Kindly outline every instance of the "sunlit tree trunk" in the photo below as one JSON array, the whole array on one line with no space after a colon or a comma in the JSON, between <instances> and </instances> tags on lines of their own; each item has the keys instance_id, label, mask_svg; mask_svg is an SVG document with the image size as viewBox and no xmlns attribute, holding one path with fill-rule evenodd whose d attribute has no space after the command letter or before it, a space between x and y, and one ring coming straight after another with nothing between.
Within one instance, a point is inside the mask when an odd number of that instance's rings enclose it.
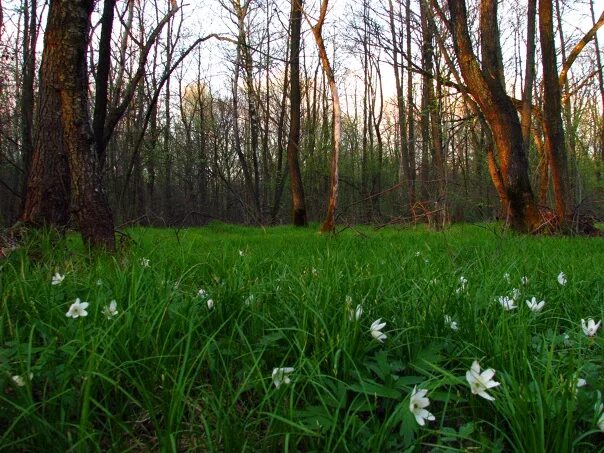
<instances>
[{"instance_id":1,"label":"sunlit tree trunk","mask_svg":"<svg viewBox=\"0 0 604 453\"><path fill-rule=\"evenodd\" d=\"M326 217L320 229L321 232L331 232L335 231L335 215L337 206L339 177L338 173L341 132L341 110L338 89L330 62L325 47L322 35L322 31L328 6L329 0L322 0L319 18L317 22L311 29L319 52L319 56L330 90L332 98L333 120L333 151L331 164L329 197Z\"/></svg>"},{"instance_id":2,"label":"sunlit tree trunk","mask_svg":"<svg viewBox=\"0 0 604 453\"><path fill-rule=\"evenodd\" d=\"M543 77L543 113L544 149L549 161L553 185L557 214L561 223L565 222L569 203L568 196L568 160L565 145L565 135L562 120L561 93L557 68L556 51L554 43L553 20L553 9L552 0L539 0L539 27L541 46Z\"/></svg>"},{"instance_id":3,"label":"sunlit tree trunk","mask_svg":"<svg viewBox=\"0 0 604 453\"><path fill-rule=\"evenodd\" d=\"M497 0L482 0L480 6L480 25L482 56L482 69L473 50L468 30L467 13L465 0L449 2L451 17L449 26L453 36L454 47L463 77L469 92L479 105L492 132L501 163L501 178L506 197L502 202L509 204L509 214L512 227L516 230L526 232L534 231L540 225L540 216L535 202L528 175L528 157L523 151L522 131L516 110L505 91L499 34L497 23Z\"/></svg>"}]
</instances>

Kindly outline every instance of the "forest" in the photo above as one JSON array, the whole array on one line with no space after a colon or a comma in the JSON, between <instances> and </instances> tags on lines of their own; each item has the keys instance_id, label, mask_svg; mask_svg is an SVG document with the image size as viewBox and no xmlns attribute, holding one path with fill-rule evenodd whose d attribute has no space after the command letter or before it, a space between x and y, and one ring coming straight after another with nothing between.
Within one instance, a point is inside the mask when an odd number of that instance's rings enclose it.
<instances>
[{"instance_id":1,"label":"forest","mask_svg":"<svg viewBox=\"0 0 604 453\"><path fill-rule=\"evenodd\" d=\"M602 62L604 0L0 0L0 451L417 452L604 452L604 287L601 271L604 255L604 68Z\"/></svg>"},{"instance_id":2,"label":"forest","mask_svg":"<svg viewBox=\"0 0 604 453\"><path fill-rule=\"evenodd\" d=\"M314 220L330 232L336 224L415 224L446 225L451 223L502 220L520 232L566 231L593 232L593 223L602 216L604 141L604 83L597 31L604 20L594 1L498 2L379 1L285 2L250 0L220 0L182 5L175 1L76 2L86 20L73 30L80 38L57 45L71 20L69 2L5 1L2 7L0 121L0 220L6 227L16 223L81 229L85 237L108 236L114 225L186 226L203 225L213 220L253 225L304 224ZM70 133L62 122L61 83L71 86L74 121L87 125Z\"/></svg>"}]
</instances>

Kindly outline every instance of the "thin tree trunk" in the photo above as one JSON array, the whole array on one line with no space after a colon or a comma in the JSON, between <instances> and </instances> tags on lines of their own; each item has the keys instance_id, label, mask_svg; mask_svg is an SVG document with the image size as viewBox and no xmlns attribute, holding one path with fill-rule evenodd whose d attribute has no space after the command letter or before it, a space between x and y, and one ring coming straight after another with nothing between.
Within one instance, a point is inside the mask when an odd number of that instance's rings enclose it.
<instances>
[{"instance_id":1,"label":"thin tree trunk","mask_svg":"<svg viewBox=\"0 0 604 453\"><path fill-rule=\"evenodd\" d=\"M544 94L543 109L544 149L549 161L552 177L557 214L561 223L565 222L569 203L568 180L568 170L567 153L565 147L565 136L562 118L561 94L557 70L556 51L554 43L553 20L553 9L552 0L539 0L539 26L541 46L543 77L543 88Z\"/></svg>"},{"instance_id":2,"label":"thin tree trunk","mask_svg":"<svg viewBox=\"0 0 604 453\"><path fill-rule=\"evenodd\" d=\"M322 31L328 6L329 0L322 0L319 19L315 25L311 27L312 32L319 52L319 56L323 69L323 71L327 79L332 97L333 119L333 150L330 175L330 188L327 212L325 219L320 229L323 233L335 231L335 215L337 206L339 177L338 173L341 131L341 110L338 89L330 62L325 47L322 35Z\"/></svg>"},{"instance_id":3,"label":"thin tree trunk","mask_svg":"<svg viewBox=\"0 0 604 453\"><path fill-rule=\"evenodd\" d=\"M300 80L300 66L299 62L302 14L303 0L291 0L291 23L290 54L290 126L287 150L288 162L291 188L293 223L296 226L307 226L307 218L305 200L298 155L300 147L301 103Z\"/></svg>"}]
</instances>

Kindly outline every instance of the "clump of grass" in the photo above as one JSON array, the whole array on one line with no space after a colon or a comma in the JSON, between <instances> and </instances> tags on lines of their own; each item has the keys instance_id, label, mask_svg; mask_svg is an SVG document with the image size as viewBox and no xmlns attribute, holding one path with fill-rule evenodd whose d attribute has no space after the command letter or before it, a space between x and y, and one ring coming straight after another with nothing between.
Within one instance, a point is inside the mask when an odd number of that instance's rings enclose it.
<instances>
[{"instance_id":1,"label":"clump of grass","mask_svg":"<svg viewBox=\"0 0 604 453\"><path fill-rule=\"evenodd\" d=\"M457 226L444 232L390 229L377 232L365 228L361 236L350 230L331 238L310 231L284 227L261 229L215 224L206 228L185 230L131 229L132 242L116 255L89 254L76 239L42 235L0 262L0 428L0 445L7 450L87 449L146 450L243 450L400 451L419 444L440 450L595 451L604 439L597 425L604 382L604 331L588 338L581 329L581 318L604 319L604 288L598 269L604 259L604 249L592 238L540 238L496 234L487 228ZM464 376L475 359L485 368L494 368L499 386L489 390L495 402L473 395ZM412 389L426 389L435 419L420 427L409 408ZM87 315L74 319L65 315L76 298L88 302ZM383 343L370 334L370 325L380 317L385 324ZM273 369L287 368L289 382L273 385ZM546 302L540 312L534 312L524 303L533 297ZM516 307L508 311L496 301L501 296L514 297ZM65 277L58 285L50 284L55 272ZM556 279L561 271L568 277L564 286ZM117 314L106 310L113 299Z\"/></svg>"}]
</instances>

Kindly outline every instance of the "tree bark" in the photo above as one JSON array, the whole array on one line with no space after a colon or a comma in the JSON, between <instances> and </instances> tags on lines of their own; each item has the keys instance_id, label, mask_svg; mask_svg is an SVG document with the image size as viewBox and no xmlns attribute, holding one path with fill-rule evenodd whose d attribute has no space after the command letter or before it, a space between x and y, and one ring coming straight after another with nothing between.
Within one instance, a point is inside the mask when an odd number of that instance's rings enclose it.
<instances>
[{"instance_id":1,"label":"tree bark","mask_svg":"<svg viewBox=\"0 0 604 453\"><path fill-rule=\"evenodd\" d=\"M539 26L541 46L543 77L543 113L544 149L549 161L551 171L557 214L561 223L565 221L569 202L568 197L568 161L565 145L565 137L562 119L561 92L557 70L556 51L554 43L553 20L553 9L552 0L539 0Z\"/></svg>"},{"instance_id":2,"label":"tree bark","mask_svg":"<svg viewBox=\"0 0 604 453\"><path fill-rule=\"evenodd\" d=\"M287 148L288 164L291 188L293 223L296 226L307 226L307 217L304 192L298 156L300 144L301 110L300 69L300 63L299 59L300 53L302 10L303 0L291 0L291 27L290 50L290 124L288 144Z\"/></svg>"},{"instance_id":3,"label":"tree bark","mask_svg":"<svg viewBox=\"0 0 604 453\"><path fill-rule=\"evenodd\" d=\"M508 202L511 225L514 230L525 232L532 232L539 226L540 216L535 202L528 175L528 159L523 150L522 132L517 113L502 84L503 75L500 54L499 33L497 27L497 0L481 0L480 26L483 57L483 70L480 66L472 47L472 43L469 35L465 0L449 2L451 18L448 25L453 36L454 49L458 59L461 71L469 92L479 105L492 132L501 163L501 176L507 199L501 199L502 203Z\"/></svg>"},{"instance_id":4,"label":"tree bark","mask_svg":"<svg viewBox=\"0 0 604 453\"><path fill-rule=\"evenodd\" d=\"M93 121L93 130L101 169L104 166L106 145L105 128L105 123L107 115L108 95L108 85L111 62L111 44L114 16L114 10L117 0L104 0L103 7L103 13L101 19L101 32L99 46L99 54L97 66L95 98Z\"/></svg>"},{"instance_id":5,"label":"tree bark","mask_svg":"<svg viewBox=\"0 0 604 453\"><path fill-rule=\"evenodd\" d=\"M322 30L328 6L329 0L322 0L319 19L315 25L311 27L312 32L319 52L319 56L330 90L332 97L333 121L333 150L330 175L330 189L327 213L324 221L320 229L321 233L331 232L335 232L335 214L337 206L339 178L339 159L341 132L341 108L337 86L333 72L325 47L322 35Z\"/></svg>"},{"instance_id":6,"label":"tree bark","mask_svg":"<svg viewBox=\"0 0 604 453\"><path fill-rule=\"evenodd\" d=\"M61 58L57 73L59 84L61 115L71 178L71 186L75 213L83 240L89 246L115 249L113 218L101 182L99 163L89 116L88 103L87 51L90 28L90 18L94 5L94 0L54 0L51 4L51 10L55 8L61 27L57 34L56 47Z\"/></svg>"},{"instance_id":7,"label":"tree bark","mask_svg":"<svg viewBox=\"0 0 604 453\"><path fill-rule=\"evenodd\" d=\"M35 226L51 226L61 229L67 226L70 220L69 203L71 195L68 158L64 141L63 125L61 119L61 100L59 95L61 83L60 72L64 64L61 45L64 32L63 16L61 10L63 3L59 1L52 3L49 9L44 38L44 47L40 69L39 96L37 106L37 127L34 133L34 147L27 178L23 207L18 221Z\"/></svg>"}]
</instances>

